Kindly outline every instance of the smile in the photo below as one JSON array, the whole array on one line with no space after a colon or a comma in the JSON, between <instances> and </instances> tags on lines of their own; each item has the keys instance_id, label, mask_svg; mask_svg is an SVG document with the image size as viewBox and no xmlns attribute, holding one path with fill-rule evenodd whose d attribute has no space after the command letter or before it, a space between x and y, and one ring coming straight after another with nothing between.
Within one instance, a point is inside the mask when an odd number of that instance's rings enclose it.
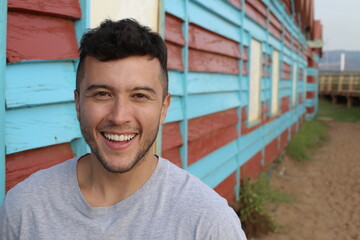
<instances>
[{"instance_id":1,"label":"smile","mask_svg":"<svg viewBox=\"0 0 360 240\"><path fill-rule=\"evenodd\" d=\"M103 133L103 136L107 139L113 141L120 142L129 141L133 139L137 134L120 134L122 135L117 134Z\"/></svg>"}]
</instances>

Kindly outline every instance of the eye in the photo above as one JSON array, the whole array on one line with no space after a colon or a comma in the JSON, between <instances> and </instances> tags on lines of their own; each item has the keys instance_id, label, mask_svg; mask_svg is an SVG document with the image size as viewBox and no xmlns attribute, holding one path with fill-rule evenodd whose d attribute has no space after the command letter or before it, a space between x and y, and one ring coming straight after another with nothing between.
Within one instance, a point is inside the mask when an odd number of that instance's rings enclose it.
<instances>
[{"instance_id":1,"label":"eye","mask_svg":"<svg viewBox=\"0 0 360 240\"><path fill-rule=\"evenodd\" d=\"M102 91L98 91L100 92L96 92L93 94L93 98L94 97L98 99L103 99L110 98L111 96L108 92Z\"/></svg>"},{"instance_id":2,"label":"eye","mask_svg":"<svg viewBox=\"0 0 360 240\"><path fill-rule=\"evenodd\" d=\"M142 93L137 93L133 95L133 98L138 99L148 99L150 98L146 95Z\"/></svg>"}]
</instances>

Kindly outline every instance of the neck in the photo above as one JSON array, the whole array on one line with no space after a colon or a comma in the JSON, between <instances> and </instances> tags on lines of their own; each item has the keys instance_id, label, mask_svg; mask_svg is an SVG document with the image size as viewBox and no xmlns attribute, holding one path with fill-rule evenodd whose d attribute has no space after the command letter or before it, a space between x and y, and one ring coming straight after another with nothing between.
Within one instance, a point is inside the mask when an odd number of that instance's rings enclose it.
<instances>
[{"instance_id":1,"label":"neck","mask_svg":"<svg viewBox=\"0 0 360 240\"><path fill-rule=\"evenodd\" d=\"M78 161L77 174L80 190L89 205L93 207L100 207L111 206L127 198L145 184L147 180L151 177L157 165L158 160L156 156L150 153L149 153L129 171L124 173L113 173L106 170L95 156L91 154L85 156Z\"/></svg>"}]
</instances>

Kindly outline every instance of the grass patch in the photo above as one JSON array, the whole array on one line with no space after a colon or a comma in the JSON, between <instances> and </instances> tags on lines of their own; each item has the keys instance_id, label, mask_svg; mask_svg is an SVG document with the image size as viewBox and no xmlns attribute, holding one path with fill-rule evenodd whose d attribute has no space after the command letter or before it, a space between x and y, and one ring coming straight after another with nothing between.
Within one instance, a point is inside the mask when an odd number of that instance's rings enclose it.
<instances>
[{"instance_id":1,"label":"grass patch","mask_svg":"<svg viewBox=\"0 0 360 240\"><path fill-rule=\"evenodd\" d=\"M251 237L256 237L265 234L269 232L276 232L280 227L273 218L268 215L266 210L266 206L268 203L283 202L289 202L293 200L292 196L285 194L274 188L269 186L269 179L266 174L262 173L256 182L253 182L248 179L244 179L243 182L240 193L240 197L241 207L238 213L243 226L243 228L248 238Z\"/></svg>"},{"instance_id":2,"label":"grass patch","mask_svg":"<svg viewBox=\"0 0 360 240\"><path fill-rule=\"evenodd\" d=\"M305 121L300 130L294 136L291 140L286 148L286 154L292 158L292 159L301 161L308 160L312 160L309 154L309 150L314 148L319 145L322 141L324 141L328 138L327 125L323 122L315 118L310 121Z\"/></svg>"},{"instance_id":3,"label":"grass patch","mask_svg":"<svg viewBox=\"0 0 360 240\"><path fill-rule=\"evenodd\" d=\"M360 121L360 106L356 106L349 108L344 105L337 104L337 105L333 104L329 101L325 99L319 99L319 108L318 117L326 117L331 118L336 121L343 122L353 122Z\"/></svg>"}]
</instances>

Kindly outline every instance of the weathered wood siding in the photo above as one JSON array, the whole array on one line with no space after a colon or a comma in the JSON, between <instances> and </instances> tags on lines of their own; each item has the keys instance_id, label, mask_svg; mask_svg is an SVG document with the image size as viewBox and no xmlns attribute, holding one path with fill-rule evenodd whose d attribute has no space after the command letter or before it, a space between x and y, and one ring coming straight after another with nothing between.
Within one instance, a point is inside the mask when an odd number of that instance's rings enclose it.
<instances>
[{"instance_id":1,"label":"weathered wood siding","mask_svg":"<svg viewBox=\"0 0 360 240\"><path fill-rule=\"evenodd\" d=\"M240 180L246 177L255 177L280 154L301 125L307 112L311 106L305 101L305 97L309 96L306 72L311 76L316 76L314 70L308 70L308 50L305 34L298 26L310 15L303 4L297 4L296 13L302 14L301 21L295 20L291 1L232 0L222 1L191 0L187 1L165 0L165 38L169 49L170 91L172 95L172 103L162 131L162 155L194 174L230 201L238 197ZM249 104L251 53L251 39L261 42L261 50L260 113L259 121L249 124L248 119L251 106ZM271 114L272 92L272 58L274 49L279 53L278 108L277 114Z\"/></svg>"},{"instance_id":2,"label":"weathered wood siding","mask_svg":"<svg viewBox=\"0 0 360 240\"><path fill-rule=\"evenodd\" d=\"M49 167L74 156L73 152L70 147L70 142L81 137L76 117L75 108L73 101L73 90L75 86L75 73L78 56L78 37L85 29L85 23L82 17L81 4L85 6L86 0L41 1L37 0L8 0L7 10L6 45L6 57L7 63L5 71L5 82L6 88L4 93L6 109L5 116L6 179L6 191L16 184L38 170Z\"/></svg>"}]
</instances>

